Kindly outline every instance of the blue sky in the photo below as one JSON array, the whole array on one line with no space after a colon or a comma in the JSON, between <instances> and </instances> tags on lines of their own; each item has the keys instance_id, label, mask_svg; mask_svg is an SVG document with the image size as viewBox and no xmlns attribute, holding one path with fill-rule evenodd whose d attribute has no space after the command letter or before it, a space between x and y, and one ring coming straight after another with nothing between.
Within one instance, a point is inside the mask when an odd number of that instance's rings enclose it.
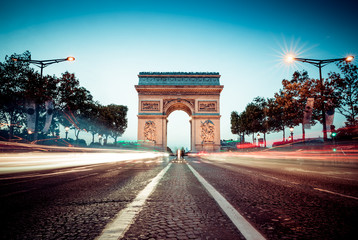
<instances>
[{"instance_id":1,"label":"blue sky","mask_svg":"<svg viewBox=\"0 0 358 240\"><path fill-rule=\"evenodd\" d=\"M44 73L58 76L66 70L75 73L83 86L90 90L95 99L104 104L116 103L129 106L128 128L122 139L137 140L137 94L133 86L138 83L137 74L141 71L217 71L222 75L221 84L225 86L221 96L221 139L227 139L237 137L230 133L230 113L234 110L241 112L255 96L271 97L280 89L282 78L290 79L294 70L308 70L310 77L318 77L318 69L301 63L290 67L282 63L282 53L293 49L300 53L299 57L323 59L344 57L350 54L357 55L358 51L357 39L358 35L356 11L358 7L354 1L224 1L188 1L184 0L178 1L118 1L9 1L3 2L0 11L0 60L4 61L5 56L30 50L33 59L48 59L72 56L76 57L76 62L56 64L45 69ZM168 141L170 146L189 146L189 117L182 112L176 111L169 118ZM336 65L332 64L322 69L325 77L329 71L337 71ZM309 132L314 137L318 137L321 127L317 126ZM343 118L336 115L335 122L337 127L343 125ZM270 135L270 139L281 139L282 133ZM183 123L188 132L174 130L182 128ZM298 127L294 132L301 133Z\"/></svg>"}]
</instances>

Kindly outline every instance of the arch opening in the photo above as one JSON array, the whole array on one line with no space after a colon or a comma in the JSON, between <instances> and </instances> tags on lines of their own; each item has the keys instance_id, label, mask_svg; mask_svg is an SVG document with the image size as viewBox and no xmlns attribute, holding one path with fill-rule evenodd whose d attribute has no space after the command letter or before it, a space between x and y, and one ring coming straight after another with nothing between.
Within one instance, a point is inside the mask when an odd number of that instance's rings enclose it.
<instances>
[{"instance_id":1,"label":"arch opening","mask_svg":"<svg viewBox=\"0 0 358 240\"><path fill-rule=\"evenodd\" d=\"M181 110L178 109L171 112L167 119L167 145L173 152L174 154L177 149L181 149L183 147L185 151L190 151L191 141L191 130L190 117L185 111Z\"/></svg>"}]
</instances>

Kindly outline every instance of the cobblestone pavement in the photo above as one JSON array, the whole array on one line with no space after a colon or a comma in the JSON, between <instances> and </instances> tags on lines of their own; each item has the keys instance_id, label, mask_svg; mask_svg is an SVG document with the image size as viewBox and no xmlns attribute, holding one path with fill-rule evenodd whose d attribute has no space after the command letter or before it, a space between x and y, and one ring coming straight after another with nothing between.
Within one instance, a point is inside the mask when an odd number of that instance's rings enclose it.
<instances>
[{"instance_id":1,"label":"cobblestone pavement","mask_svg":"<svg viewBox=\"0 0 358 240\"><path fill-rule=\"evenodd\" d=\"M244 239L233 224L221 210L214 200L208 194L189 169L185 163L174 163L162 179L142 210L137 217L135 222L126 233L123 239Z\"/></svg>"}]
</instances>

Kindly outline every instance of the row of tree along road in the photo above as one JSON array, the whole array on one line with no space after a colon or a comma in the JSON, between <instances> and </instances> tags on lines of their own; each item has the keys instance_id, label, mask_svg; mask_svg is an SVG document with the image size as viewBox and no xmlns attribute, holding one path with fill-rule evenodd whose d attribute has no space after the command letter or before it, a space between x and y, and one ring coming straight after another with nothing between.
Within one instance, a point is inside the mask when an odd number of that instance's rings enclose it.
<instances>
[{"instance_id":1,"label":"row of tree along road","mask_svg":"<svg viewBox=\"0 0 358 240\"><path fill-rule=\"evenodd\" d=\"M323 124L322 115L322 108L325 107L326 117L326 126L329 131L336 131L332 122L335 110L342 114L346 119L344 128L338 129L338 137L351 139L358 136L358 70L357 66L351 63L342 62L338 64L341 73L330 72L327 79L324 80L322 87L319 79L314 79L310 78L306 71L298 72L294 72L291 80L282 80L282 89L275 93L273 98L268 98L256 97L251 103L247 104L245 110L240 113L233 111L231 114L231 130L233 134L238 134L243 142L245 135L252 134L254 139L255 133L263 133L265 142L266 142L266 134L273 132L283 131L283 142L285 139L285 128L302 125L302 139L305 140L305 130L318 122Z\"/></svg>"},{"instance_id":2,"label":"row of tree along road","mask_svg":"<svg viewBox=\"0 0 358 240\"><path fill-rule=\"evenodd\" d=\"M31 53L27 51L21 55L15 54L6 57L4 62L0 64L0 140L38 141L53 138L55 139L59 137L60 129L73 130L75 133L75 141L79 142L79 136L82 131L90 132L92 135L92 143L96 134L103 136L105 143L110 136L116 142L118 137L122 135L127 127L127 114L128 108L125 106L112 104L104 106L94 100L90 92L80 84L74 73L64 72L61 77L46 75L42 77L39 73L29 66L29 62L19 61L13 61L13 59L31 59Z\"/></svg>"}]
</instances>

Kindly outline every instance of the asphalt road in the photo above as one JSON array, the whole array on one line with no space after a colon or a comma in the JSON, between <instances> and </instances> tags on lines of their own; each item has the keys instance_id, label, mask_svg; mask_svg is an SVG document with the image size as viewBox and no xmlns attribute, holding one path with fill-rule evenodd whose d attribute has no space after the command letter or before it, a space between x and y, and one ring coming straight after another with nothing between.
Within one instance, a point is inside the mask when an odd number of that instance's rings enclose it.
<instances>
[{"instance_id":1,"label":"asphalt road","mask_svg":"<svg viewBox=\"0 0 358 240\"><path fill-rule=\"evenodd\" d=\"M299 161L215 156L217 157L185 157L186 161L174 162L172 158L162 158L107 162L73 167L2 174L0 176L0 216L1 220L0 239L111 239L109 235L114 234L115 238L134 239L249 239L252 230L238 229L237 225L218 204L217 199L213 197L188 167L189 165L228 201L228 203L265 239L355 239L358 235L356 220L358 213L358 168L356 164L348 163L339 165L316 161ZM115 228L110 229L113 224L126 224L122 232ZM154 189L146 190L151 183ZM132 219L128 216L137 210ZM147 192L148 197L144 198L143 192ZM153 186L155 177L158 181Z\"/></svg>"},{"instance_id":2,"label":"asphalt road","mask_svg":"<svg viewBox=\"0 0 358 240\"><path fill-rule=\"evenodd\" d=\"M99 235L104 227L114 216L120 210L133 200L138 192L145 187L147 181L154 177L167 163L167 159L133 160L51 170L8 174L0 176L0 192L1 219L2 225L0 229L2 239L92 239Z\"/></svg>"},{"instance_id":3,"label":"asphalt road","mask_svg":"<svg viewBox=\"0 0 358 240\"><path fill-rule=\"evenodd\" d=\"M222 158L214 160L201 159L192 161L192 164L204 178L211 182L216 189L221 192L230 203L249 220L268 239L356 239L358 235L357 225L358 207L358 169L356 164L334 164L322 161L311 161L307 159L303 161L292 160L252 159Z\"/></svg>"}]
</instances>

